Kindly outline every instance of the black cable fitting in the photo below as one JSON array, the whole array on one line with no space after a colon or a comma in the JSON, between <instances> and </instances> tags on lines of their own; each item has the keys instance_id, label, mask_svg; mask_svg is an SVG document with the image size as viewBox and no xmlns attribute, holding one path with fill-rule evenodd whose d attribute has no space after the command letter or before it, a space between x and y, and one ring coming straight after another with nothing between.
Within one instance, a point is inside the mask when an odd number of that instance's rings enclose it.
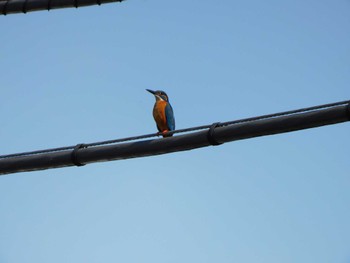
<instances>
[{"instance_id":1,"label":"black cable fitting","mask_svg":"<svg viewBox=\"0 0 350 263\"><path fill-rule=\"evenodd\" d=\"M74 4L75 8L78 8L78 0L74 0Z\"/></svg>"},{"instance_id":2,"label":"black cable fitting","mask_svg":"<svg viewBox=\"0 0 350 263\"><path fill-rule=\"evenodd\" d=\"M86 148L86 145L84 144L77 144L74 148L71 154L71 160L74 165L78 166L82 166L86 165L84 164L80 162L79 162L77 154L78 150L82 148Z\"/></svg>"},{"instance_id":3,"label":"black cable fitting","mask_svg":"<svg viewBox=\"0 0 350 263\"><path fill-rule=\"evenodd\" d=\"M223 143L218 142L215 137L215 128L219 126L220 126L220 122L216 122L218 123L213 123L210 127L207 134L207 138L210 144L211 145L216 146L221 144Z\"/></svg>"},{"instance_id":4,"label":"black cable fitting","mask_svg":"<svg viewBox=\"0 0 350 263\"><path fill-rule=\"evenodd\" d=\"M3 13L2 11L3 15L7 15L7 8L9 1L10 0L7 0L3 7Z\"/></svg>"},{"instance_id":5,"label":"black cable fitting","mask_svg":"<svg viewBox=\"0 0 350 263\"><path fill-rule=\"evenodd\" d=\"M26 0L23 2L22 11L25 15L27 12L27 4L28 0Z\"/></svg>"},{"instance_id":6,"label":"black cable fitting","mask_svg":"<svg viewBox=\"0 0 350 263\"><path fill-rule=\"evenodd\" d=\"M47 10L50 11L51 9L51 0L48 0L47 5Z\"/></svg>"},{"instance_id":7,"label":"black cable fitting","mask_svg":"<svg viewBox=\"0 0 350 263\"><path fill-rule=\"evenodd\" d=\"M347 114L349 121L350 119L350 101L347 106Z\"/></svg>"}]
</instances>

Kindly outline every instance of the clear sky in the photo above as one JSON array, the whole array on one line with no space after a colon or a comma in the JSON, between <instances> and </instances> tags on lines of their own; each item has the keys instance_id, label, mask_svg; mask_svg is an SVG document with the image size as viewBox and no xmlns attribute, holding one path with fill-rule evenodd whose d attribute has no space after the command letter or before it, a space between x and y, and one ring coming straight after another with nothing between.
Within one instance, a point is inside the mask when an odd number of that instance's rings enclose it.
<instances>
[{"instance_id":1,"label":"clear sky","mask_svg":"<svg viewBox=\"0 0 350 263\"><path fill-rule=\"evenodd\" d=\"M177 129L289 110L350 99L350 0L266 1L199 1L129 0L125 2L84 8L35 12L0 17L1 47L0 51L1 97L0 154L5 154L107 140L155 132L156 128L151 114L154 99L145 89L162 89L167 92L175 112ZM145 158L92 164L80 168L74 167L0 176L0 263L123 262L221 262L292 263L297 262L350 263L350 191L349 140L350 122L325 127L228 143L220 146Z\"/></svg>"}]
</instances>

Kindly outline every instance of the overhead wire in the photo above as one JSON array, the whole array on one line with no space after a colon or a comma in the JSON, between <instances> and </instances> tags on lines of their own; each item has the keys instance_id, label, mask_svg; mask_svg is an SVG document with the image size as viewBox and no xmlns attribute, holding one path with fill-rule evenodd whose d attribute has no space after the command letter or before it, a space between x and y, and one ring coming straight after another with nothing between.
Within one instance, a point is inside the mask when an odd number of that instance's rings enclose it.
<instances>
[{"instance_id":1,"label":"overhead wire","mask_svg":"<svg viewBox=\"0 0 350 263\"><path fill-rule=\"evenodd\" d=\"M247 118L231 121L219 123L215 123L217 127L222 127L242 123L251 122L279 117L284 116L307 112L344 105L346 104L350 105L350 100L349 100L326 104L316 106L287 111L271 114L263 115L255 117ZM111 144L115 144L129 141L133 141L155 137L159 136L161 133L152 133L143 135L103 141L91 143L83 144L78 144L83 148L99 146ZM24 152L4 155L0 155L0 159L10 158L15 157L26 156L39 154L55 152L70 150L74 149L78 145L68 146L34 151ZM210 129L213 124L205 125L170 131L166 134L171 134L186 133L206 129Z\"/></svg>"}]
</instances>

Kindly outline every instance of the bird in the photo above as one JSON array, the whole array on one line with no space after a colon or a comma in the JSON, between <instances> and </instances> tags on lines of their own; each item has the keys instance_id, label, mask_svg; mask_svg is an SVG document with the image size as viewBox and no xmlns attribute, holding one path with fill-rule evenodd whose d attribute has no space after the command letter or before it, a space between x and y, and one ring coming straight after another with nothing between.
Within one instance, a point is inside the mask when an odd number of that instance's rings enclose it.
<instances>
[{"instance_id":1,"label":"bird","mask_svg":"<svg viewBox=\"0 0 350 263\"><path fill-rule=\"evenodd\" d=\"M169 102L169 98L167 94L163 91L162 90L158 90L154 91L149 89L145 89L149 92L155 96L156 101L154 105L153 112L153 116L156 123L157 128L159 132L158 134L163 136L164 137L170 137L173 135L171 134L166 134L170 131L176 130L175 129L175 120L173 111L172 107Z\"/></svg>"}]
</instances>

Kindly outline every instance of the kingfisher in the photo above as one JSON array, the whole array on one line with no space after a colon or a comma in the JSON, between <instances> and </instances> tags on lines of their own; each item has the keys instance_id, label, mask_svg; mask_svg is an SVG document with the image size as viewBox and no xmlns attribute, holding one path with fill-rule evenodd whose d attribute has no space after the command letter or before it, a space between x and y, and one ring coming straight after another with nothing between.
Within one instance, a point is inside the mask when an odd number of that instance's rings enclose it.
<instances>
[{"instance_id":1,"label":"kingfisher","mask_svg":"<svg viewBox=\"0 0 350 263\"><path fill-rule=\"evenodd\" d=\"M149 92L155 96L156 101L154 105L153 112L153 116L157 126L159 133L160 134L164 136L162 137L170 137L173 135L171 134L167 134L167 132L175 130L175 120L172 107L169 102L169 99L167 95L164 91L159 90L155 91L149 89L145 89Z\"/></svg>"}]
</instances>

